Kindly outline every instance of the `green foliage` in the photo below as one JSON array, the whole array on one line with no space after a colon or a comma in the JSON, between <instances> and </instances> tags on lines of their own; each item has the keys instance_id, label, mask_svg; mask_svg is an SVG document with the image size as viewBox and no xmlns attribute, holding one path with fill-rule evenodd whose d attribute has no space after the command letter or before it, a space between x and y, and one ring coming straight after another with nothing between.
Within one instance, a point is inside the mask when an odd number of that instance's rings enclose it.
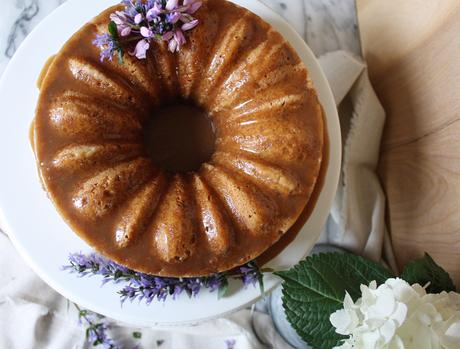
<instances>
[{"instance_id":1,"label":"green foliage","mask_svg":"<svg viewBox=\"0 0 460 349\"><path fill-rule=\"evenodd\" d=\"M111 21L108 26L108 30L110 35L115 39L118 39L118 31L117 24L113 21Z\"/></svg>"},{"instance_id":2,"label":"green foliage","mask_svg":"<svg viewBox=\"0 0 460 349\"><path fill-rule=\"evenodd\" d=\"M290 270L276 273L284 280L283 287L283 305L289 322L306 343L316 349L329 349L339 344L338 342L345 337L336 333L329 319L330 314L343 307L343 301L346 290L355 301L361 296L360 285L369 283L374 280L379 284L383 283L389 278L394 277L391 271L376 263L348 253L328 253L308 257Z\"/></svg>"},{"instance_id":3,"label":"green foliage","mask_svg":"<svg viewBox=\"0 0 460 349\"><path fill-rule=\"evenodd\" d=\"M436 264L429 254L425 253L424 257L413 261L406 265L400 277L412 285L412 284L419 283L422 287L429 283L427 290L428 293L439 293L443 291L456 291L455 285L447 272L443 268Z\"/></svg>"}]
</instances>

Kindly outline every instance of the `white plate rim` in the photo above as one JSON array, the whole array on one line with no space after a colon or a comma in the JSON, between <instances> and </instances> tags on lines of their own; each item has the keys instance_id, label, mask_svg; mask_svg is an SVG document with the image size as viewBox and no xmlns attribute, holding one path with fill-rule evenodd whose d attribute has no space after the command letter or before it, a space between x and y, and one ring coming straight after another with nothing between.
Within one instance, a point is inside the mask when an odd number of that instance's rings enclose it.
<instances>
[{"instance_id":1,"label":"white plate rim","mask_svg":"<svg viewBox=\"0 0 460 349\"><path fill-rule=\"evenodd\" d=\"M161 313L172 313L167 307L178 309L178 302L187 305L187 300L176 300L174 304L166 303L161 310L161 305L152 305L148 308L139 305L136 311L136 304L127 306L128 310L119 307L102 305L97 301L81 295L82 287L98 287L100 280L90 279L78 279L61 272L57 273L37 260L37 251L33 251L26 241L30 237L22 229L16 229L26 223L19 221L17 211L14 215L9 203L14 202L14 189L20 185L14 182L13 187L6 190L6 185L0 184L0 220L15 247L33 270L49 285L66 298L84 307L114 319L137 326L166 326L190 324L208 320L218 316L222 316L247 306L257 300L261 295L257 289L249 289L237 292L226 300L216 301L216 294L200 294L199 298L193 300L192 310L205 305L218 305L220 309L211 310L204 313L188 314L189 310L176 315L163 322L163 315L151 317L152 308ZM245 0L231 0L235 3L252 11L274 26L291 44L297 51L307 66L309 73L325 112L330 145L329 163L323 190L312 214L297 237L288 247L294 246L290 254L302 258L307 254L319 237L333 200L338 182L341 162L341 137L337 111L331 90L318 62L312 52L297 32L280 16L259 1ZM23 42L8 65L0 80L0 106L10 106L15 99L8 98L12 93L21 91L20 86L9 87L15 76L20 76L19 82L27 79L21 70L21 63L28 62L27 56L38 43L34 42L60 23L70 26L69 22L81 17L91 18L109 6L119 2L115 0L99 0L96 5L92 0L69 0L55 10L38 25ZM7 128L0 128L0 158L12 159L6 140L11 140L11 130ZM269 291L279 283L279 279L273 276L265 276L265 282ZM16 158L9 162L9 170L27 168L31 166L22 162L15 163ZM112 295L118 289L112 285L105 285L103 295ZM0 174L0 183L2 179L15 179L12 173L2 170ZM269 264L271 265L284 265L283 253ZM88 246L75 236L72 238L78 246ZM46 199L48 203L45 211L56 218L50 211L50 207L54 209L50 201ZM72 20L63 21L69 13L73 14ZM36 218L40 218L40 213L33 213ZM66 261L59 260L57 267ZM12 111L21 107L16 104ZM84 21L73 25L81 26ZM33 86L26 85L26 91ZM38 178L34 172L37 187ZM299 241L305 247L299 248ZM307 236L301 232L309 232ZM48 56L57 51L53 50ZM19 207L15 202L14 207Z\"/></svg>"}]
</instances>

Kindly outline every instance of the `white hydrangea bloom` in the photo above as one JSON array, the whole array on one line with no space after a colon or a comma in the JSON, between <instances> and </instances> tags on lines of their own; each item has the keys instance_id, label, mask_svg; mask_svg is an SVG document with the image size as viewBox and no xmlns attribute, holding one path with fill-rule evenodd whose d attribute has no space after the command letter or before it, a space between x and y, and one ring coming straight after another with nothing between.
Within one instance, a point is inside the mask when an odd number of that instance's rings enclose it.
<instances>
[{"instance_id":1,"label":"white hydrangea bloom","mask_svg":"<svg viewBox=\"0 0 460 349\"><path fill-rule=\"evenodd\" d=\"M424 288L417 284L411 286L404 280L397 278L387 280L384 284L377 287L376 282L371 282L369 286L361 285L362 297L355 302L351 298L347 292L344 301L344 308L337 311L330 316L330 320L337 333L351 336L335 349L460 349L460 294L443 292L439 294L427 294Z\"/></svg>"},{"instance_id":2,"label":"white hydrangea bloom","mask_svg":"<svg viewBox=\"0 0 460 349\"><path fill-rule=\"evenodd\" d=\"M330 315L330 320L334 327L336 327L336 332L343 335L348 335L352 334L352 332L358 325L360 321L359 314L359 306L356 306L348 293L346 293L344 300L344 309L339 310L334 313Z\"/></svg>"}]
</instances>

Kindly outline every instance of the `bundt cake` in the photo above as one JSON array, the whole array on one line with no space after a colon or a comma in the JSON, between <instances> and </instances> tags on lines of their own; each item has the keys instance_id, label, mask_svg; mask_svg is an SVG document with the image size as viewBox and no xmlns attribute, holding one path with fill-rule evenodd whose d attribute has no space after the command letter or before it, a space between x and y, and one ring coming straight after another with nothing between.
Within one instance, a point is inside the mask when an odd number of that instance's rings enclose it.
<instances>
[{"instance_id":1,"label":"bundt cake","mask_svg":"<svg viewBox=\"0 0 460 349\"><path fill-rule=\"evenodd\" d=\"M34 146L41 179L51 200L74 231L101 254L132 269L161 276L200 276L228 270L255 258L274 244L294 224L309 200L318 177L323 155L324 129L322 110L315 92L308 79L305 66L289 43L267 23L249 11L225 0L204 0L201 8L195 15L201 24L186 33L187 42L178 53L171 53L164 42L153 42L146 59L141 60L126 54L123 64L99 60L99 50L91 44L96 34L106 31L110 15L117 7L107 9L77 32L60 50L44 75L34 124Z\"/></svg>"}]
</instances>

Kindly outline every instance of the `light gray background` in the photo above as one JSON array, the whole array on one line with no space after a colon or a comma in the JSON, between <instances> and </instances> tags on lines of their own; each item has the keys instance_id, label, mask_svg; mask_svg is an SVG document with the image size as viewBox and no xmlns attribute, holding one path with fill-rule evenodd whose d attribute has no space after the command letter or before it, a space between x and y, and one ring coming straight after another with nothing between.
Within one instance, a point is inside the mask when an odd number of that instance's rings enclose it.
<instances>
[{"instance_id":1,"label":"light gray background","mask_svg":"<svg viewBox=\"0 0 460 349\"><path fill-rule=\"evenodd\" d=\"M293 26L306 40L317 56L327 52L341 48L360 56L360 48L354 0L261 0L289 21ZM7 63L28 33L44 18L52 11L66 0L0 0L0 75L6 67Z\"/></svg>"}]
</instances>

